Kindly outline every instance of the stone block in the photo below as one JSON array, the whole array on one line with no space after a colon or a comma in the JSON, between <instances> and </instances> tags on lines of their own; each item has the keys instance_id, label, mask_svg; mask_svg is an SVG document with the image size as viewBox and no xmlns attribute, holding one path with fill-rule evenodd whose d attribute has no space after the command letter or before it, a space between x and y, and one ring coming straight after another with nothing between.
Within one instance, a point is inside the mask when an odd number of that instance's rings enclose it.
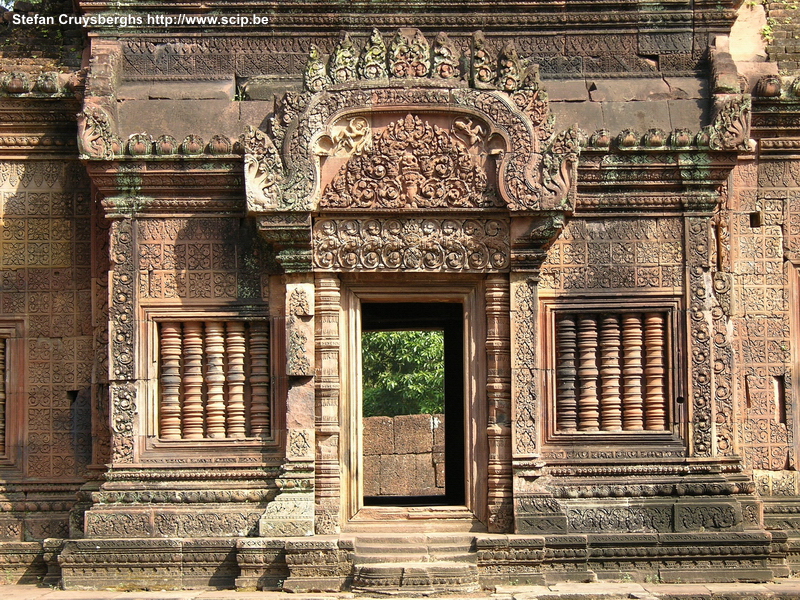
<instances>
[{"instance_id":1,"label":"stone block","mask_svg":"<svg viewBox=\"0 0 800 600\"><path fill-rule=\"evenodd\" d=\"M408 496L436 494L434 469L430 454L407 454L381 457L381 495L397 495Z\"/></svg>"},{"instance_id":2,"label":"stone block","mask_svg":"<svg viewBox=\"0 0 800 600\"><path fill-rule=\"evenodd\" d=\"M93 589L109 587L135 589L182 589L182 551L183 540L175 539L88 539L67 541L60 557L62 573L62 586L66 589Z\"/></svg>"},{"instance_id":3,"label":"stone block","mask_svg":"<svg viewBox=\"0 0 800 600\"><path fill-rule=\"evenodd\" d=\"M376 416L363 418L363 447L365 456L374 455L387 455L394 454L395 450L394 443L394 437L393 418L384 416Z\"/></svg>"},{"instance_id":4,"label":"stone block","mask_svg":"<svg viewBox=\"0 0 800 600\"><path fill-rule=\"evenodd\" d=\"M675 532L692 531L741 531L743 527L741 507L737 502L716 502L705 501L701 502L680 502L675 505Z\"/></svg>"},{"instance_id":5,"label":"stone block","mask_svg":"<svg viewBox=\"0 0 800 600\"><path fill-rule=\"evenodd\" d=\"M440 489L445 489L445 460L443 452L434 452L432 457L433 461L435 476L435 486Z\"/></svg>"},{"instance_id":6,"label":"stone block","mask_svg":"<svg viewBox=\"0 0 800 600\"><path fill-rule=\"evenodd\" d=\"M550 80L545 83L545 89L547 90L550 102L578 102L589 101L589 96L586 81L581 78L576 80Z\"/></svg>"},{"instance_id":7,"label":"stone block","mask_svg":"<svg viewBox=\"0 0 800 600\"><path fill-rule=\"evenodd\" d=\"M365 455L363 458L363 492L365 496L375 496L380 495L381 455Z\"/></svg>"},{"instance_id":8,"label":"stone block","mask_svg":"<svg viewBox=\"0 0 800 600\"><path fill-rule=\"evenodd\" d=\"M604 80L596 79L588 81L589 96L593 102L619 102L642 101L656 101L668 99L672 97L669 85L661 78L644 78L640 79L622 79Z\"/></svg>"},{"instance_id":9,"label":"stone block","mask_svg":"<svg viewBox=\"0 0 800 600\"><path fill-rule=\"evenodd\" d=\"M280 590L283 582L290 574L285 559L285 549L286 539L277 538L239 538L236 543L237 552L236 557L240 572L235 582L238 590Z\"/></svg>"},{"instance_id":10,"label":"stone block","mask_svg":"<svg viewBox=\"0 0 800 600\"><path fill-rule=\"evenodd\" d=\"M0 569L2 569L2 583L35 584L41 582L48 572L48 566L45 561L43 547L41 542L29 542L5 541L0 543Z\"/></svg>"},{"instance_id":11,"label":"stone block","mask_svg":"<svg viewBox=\"0 0 800 600\"><path fill-rule=\"evenodd\" d=\"M226 100L186 100L179 102L168 100L129 100L118 103L118 125L120 134L124 142L129 135L145 131L155 138L163 134L169 134L176 138L179 143L190 134L199 135L206 143L214 134L227 135L231 140L237 139L242 129L239 120L239 111L237 103Z\"/></svg>"},{"instance_id":12,"label":"stone block","mask_svg":"<svg viewBox=\"0 0 800 600\"><path fill-rule=\"evenodd\" d=\"M669 77L664 79L670 88L672 99L705 99L709 98L710 92L708 82L706 78L686 77Z\"/></svg>"},{"instance_id":13,"label":"stone block","mask_svg":"<svg viewBox=\"0 0 800 600\"><path fill-rule=\"evenodd\" d=\"M666 100L656 101L602 102L603 120L606 129L614 135L625 129L632 129L637 131L641 134L652 128L660 128L668 131L672 128L670 119L669 104Z\"/></svg>"},{"instance_id":14,"label":"stone block","mask_svg":"<svg viewBox=\"0 0 800 600\"><path fill-rule=\"evenodd\" d=\"M302 92L302 84L295 78L291 78L271 76L257 76L250 78L241 84L244 96L248 101L271 100L275 97L281 97L286 91Z\"/></svg>"},{"instance_id":15,"label":"stone block","mask_svg":"<svg viewBox=\"0 0 800 600\"><path fill-rule=\"evenodd\" d=\"M446 430L445 425L445 416L442 414L436 414L432 416L433 446L433 452L444 452Z\"/></svg>"},{"instance_id":16,"label":"stone block","mask_svg":"<svg viewBox=\"0 0 800 600\"><path fill-rule=\"evenodd\" d=\"M686 99L684 100L670 100L668 103L670 118L670 129L686 128L691 131L698 130L698 125L710 122L709 104L707 100L701 99Z\"/></svg>"},{"instance_id":17,"label":"stone block","mask_svg":"<svg viewBox=\"0 0 800 600\"><path fill-rule=\"evenodd\" d=\"M560 131L566 129L575 124L587 132L592 132L603 127L603 112L601 103L591 102L551 102L550 105L551 114L555 117L555 130Z\"/></svg>"},{"instance_id":18,"label":"stone block","mask_svg":"<svg viewBox=\"0 0 800 600\"><path fill-rule=\"evenodd\" d=\"M433 445L432 420L430 415L401 415L394 418L394 445L396 454L406 454L431 452Z\"/></svg>"},{"instance_id":19,"label":"stone block","mask_svg":"<svg viewBox=\"0 0 800 600\"><path fill-rule=\"evenodd\" d=\"M158 99L171 100L206 100L211 99L231 101L236 97L236 82L232 79L227 80L167 82L129 83L121 85L117 94L118 100L154 100Z\"/></svg>"}]
</instances>

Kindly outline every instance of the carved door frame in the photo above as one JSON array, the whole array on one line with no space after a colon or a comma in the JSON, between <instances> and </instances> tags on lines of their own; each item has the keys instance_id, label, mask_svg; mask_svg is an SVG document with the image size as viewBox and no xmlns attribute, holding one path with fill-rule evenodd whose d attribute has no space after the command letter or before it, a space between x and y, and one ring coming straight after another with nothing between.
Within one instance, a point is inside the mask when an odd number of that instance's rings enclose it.
<instances>
[{"instance_id":1,"label":"carved door frame","mask_svg":"<svg viewBox=\"0 0 800 600\"><path fill-rule=\"evenodd\" d=\"M341 379L340 414L341 432L340 457L342 470L341 509L342 528L346 530L373 519L410 518L409 512L391 507L373 507L363 510L363 469L361 423L361 387L360 306L362 301L445 302L461 302L464 308L464 324L465 480L466 491L465 507L472 515L471 520L466 512L450 511L450 515L464 519L470 529L476 525L475 520L486 524L488 517L487 500L488 444L485 425L487 418L486 385L486 353L483 347L486 334L483 275L440 275L432 277L417 273L404 274L392 273L390 279L377 274L373 276L342 276L341 303Z\"/></svg>"}]
</instances>

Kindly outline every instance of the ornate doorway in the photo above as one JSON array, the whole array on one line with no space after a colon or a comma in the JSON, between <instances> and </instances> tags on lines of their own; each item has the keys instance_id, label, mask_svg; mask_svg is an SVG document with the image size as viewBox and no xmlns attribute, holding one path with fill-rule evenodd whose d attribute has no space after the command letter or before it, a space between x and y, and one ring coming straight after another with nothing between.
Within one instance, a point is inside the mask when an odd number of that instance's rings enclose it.
<instances>
[{"instance_id":1,"label":"ornate doorway","mask_svg":"<svg viewBox=\"0 0 800 600\"><path fill-rule=\"evenodd\" d=\"M342 371L342 463L344 476L342 482L344 503L343 527L352 529L382 521L401 519L426 524L426 529L435 528L435 519L446 521L451 528L458 522L465 529L485 528L487 510L486 501L487 442L485 429L478 426L486 421L486 407L480 392L485 389L485 354L480 342L485 336L482 277L460 277L448 284L418 274L414 277L402 277L408 285L400 285L376 278L370 281L342 281L342 306L344 313ZM363 421L362 332L379 330L442 331L444 347L444 401L441 414L431 415L407 415L383 418L385 427L382 437L376 440ZM425 422L437 430L429 432L433 444L429 460L437 463L442 485L439 491L421 485L397 494L391 466L398 465L421 469L427 460L422 450ZM390 457L388 452L376 458L375 446L383 441L384 452L387 446L386 432L390 427L396 453ZM431 473L432 481L436 483L436 473ZM381 484L387 493L380 494Z\"/></svg>"},{"instance_id":2,"label":"ornate doorway","mask_svg":"<svg viewBox=\"0 0 800 600\"><path fill-rule=\"evenodd\" d=\"M460 303L361 303L362 410L362 439L364 474L364 506L463 505L465 499L464 476L464 395L463 308Z\"/></svg>"}]
</instances>

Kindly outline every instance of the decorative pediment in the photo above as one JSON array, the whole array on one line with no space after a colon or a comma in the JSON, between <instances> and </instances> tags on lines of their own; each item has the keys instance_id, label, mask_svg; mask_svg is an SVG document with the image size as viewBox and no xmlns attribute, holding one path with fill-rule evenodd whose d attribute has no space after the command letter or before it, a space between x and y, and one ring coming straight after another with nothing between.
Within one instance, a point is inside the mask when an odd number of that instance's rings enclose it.
<instances>
[{"instance_id":1,"label":"decorative pediment","mask_svg":"<svg viewBox=\"0 0 800 600\"><path fill-rule=\"evenodd\" d=\"M333 209L346 208L369 209L469 208L489 208L501 205L488 181L486 170L486 127L470 118L464 116L454 119L450 131L409 113L403 118L391 123L375 138L370 152L349 158L323 192L319 207Z\"/></svg>"}]
</instances>

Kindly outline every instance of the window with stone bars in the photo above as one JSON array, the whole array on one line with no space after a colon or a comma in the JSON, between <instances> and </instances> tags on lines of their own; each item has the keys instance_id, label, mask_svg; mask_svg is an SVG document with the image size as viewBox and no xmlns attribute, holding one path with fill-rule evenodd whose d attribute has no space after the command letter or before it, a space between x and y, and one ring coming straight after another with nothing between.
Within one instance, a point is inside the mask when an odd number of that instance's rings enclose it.
<instances>
[{"instance_id":1,"label":"window with stone bars","mask_svg":"<svg viewBox=\"0 0 800 600\"><path fill-rule=\"evenodd\" d=\"M268 327L266 321L218 320L166 320L158 323L159 350L159 397L158 416L159 438L166 440L232 439L269 436L270 431L269 372L269 344Z\"/></svg>"},{"instance_id":2,"label":"window with stone bars","mask_svg":"<svg viewBox=\"0 0 800 600\"><path fill-rule=\"evenodd\" d=\"M555 430L557 434L579 432L666 432L671 428L670 391L671 351L670 310L647 309L642 311L614 310L555 311L556 389L555 394Z\"/></svg>"}]
</instances>

